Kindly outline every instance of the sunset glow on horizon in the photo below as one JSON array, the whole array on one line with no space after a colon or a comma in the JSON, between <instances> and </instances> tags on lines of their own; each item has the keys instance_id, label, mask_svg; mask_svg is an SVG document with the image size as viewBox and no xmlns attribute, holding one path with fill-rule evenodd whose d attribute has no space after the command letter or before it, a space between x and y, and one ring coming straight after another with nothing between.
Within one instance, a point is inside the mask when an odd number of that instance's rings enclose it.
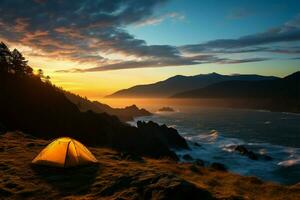
<instances>
[{"instance_id":1,"label":"sunset glow on horizon","mask_svg":"<svg viewBox=\"0 0 300 200\"><path fill-rule=\"evenodd\" d=\"M82 1L26 1L26 7L23 1L14 1L2 0L0 11L0 41L6 42L11 49L17 48L21 51L35 70L41 69L49 76L54 84L65 89L92 99L99 99L116 91L136 85L153 83L177 75L184 75L189 76L216 72L222 74L252 74L269 75L283 77L300 69L300 2L295 0L283 1L254 1L250 3L246 1L191 1L187 3L181 0L159 1Z\"/></svg>"}]
</instances>

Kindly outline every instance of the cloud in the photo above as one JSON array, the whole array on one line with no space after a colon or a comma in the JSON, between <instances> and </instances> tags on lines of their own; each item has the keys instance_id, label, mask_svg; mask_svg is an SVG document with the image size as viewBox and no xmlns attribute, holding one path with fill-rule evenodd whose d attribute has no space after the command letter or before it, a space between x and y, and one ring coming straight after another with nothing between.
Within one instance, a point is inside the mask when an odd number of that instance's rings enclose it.
<instances>
[{"instance_id":1,"label":"cloud","mask_svg":"<svg viewBox=\"0 0 300 200\"><path fill-rule=\"evenodd\" d=\"M293 57L291 58L289 59L291 60L300 60L300 57Z\"/></svg>"},{"instance_id":2,"label":"cloud","mask_svg":"<svg viewBox=\"0 0 300 200\"><path fill-rule=\"evenodd\" d=\"M124 26L133 24L152 16L154 9L165 2L165 0L154 0L150 1L146 0L87 0L65 1L29 1L18 0L14 1L6 0L2 0L0 10L0 36L13 44L21 42L23 45L38 49L49 55L91 62L90 55L97 55L100 50L103 52L107 51L128 54L145 57L160 56L176 56L177 49L166 45L158 46L148 46L145 41L137 39L123 29ZM94 62L104 62L101 54L99 57L94 56Z\"/></svg>"},{"instance_id":3,"label":"cloud","mask_svg":"<svg viewBox=\"0 0 300 200\"><path fill-rule=\"evenodd\" d=\"M136 38L125 30L125 27L131 25L135 26L154 25L165 20L184 20L184 15L173 12L158 16L155 15L155 10L167 2L167 0L78 0L71 1L28 0L0 0L0 37L13 44L21 44L32 50L31 55L42 56L55 59L62 58L82 63L86 62L98 67L83 69L60 70L60 72L88 72L150 67L182 66L209 63L228 64L263 61L269 58L247 58L238 60L220 57L220 54L267 51L275 53L298 54L299 48L287 48L282 46L272 47L267 45L283 42L295 42L300 40L300 16L278 27L260 33L246 36L235 39L224 39L214 40L203 43L180 46L164 45L148 45L144 40ZM132 59L122 59L127 57Z\"/></svg>"},{"instance_id":4,"label":"cloud","mask_svg":"<svg viewBox=\"0 0 300 200\"><path fill-rule=\"evenodd\" d=\"M286 54L300 54L300 46L290 46L286 47L273 47L268 49L267 51L275 53Z\"/></svg>"},{"instance_id":5,"label":"cloud","mask_svg":"<svg viewBox=\"0 0 300 200\"><path fill-rule=\"evenodd\" d=\"M85 69L77 69L63 70L57 71L60 72L86 72L103 71L114 70L127 69L138 68L157 67L178 66L185 65L189 65L205 63L214 62L219 59L217 57L210 55L197 55L199 56L185 57L181 57L179 56L175 59L170 57L160 58L154 58L141 61L128 61L111 64L106 65L102 65L98 67L96 67Z\"/></svg>"},{"instance_id":6,"label":"cloud","mask_svg":"<svg viewBox=\"0 0 300 200\"><path fill-rule=\"evenodd\" d=\"M193 53L227 53L243 51L245 52L258 51L272 51L270 47L266 48L260 46L264 45L268 45L276 43L285 42L293 42L300 41L300 14L296 18L286 23L281 26L270 29L264 32L251 35L244 36L236 39L220 39L209 41L205 43L197 44L187 45L180 47L181 50L186 52Z\"/></svg>"},{"instance_id":7,"label":"cloud","mask_svg":"<svg viewBox=\"0 0 300 200\"><path fill-rule=\"evenodd\" d=\"M148 68L162 67L179 66L184 66L189 65L214 63L223 64L233 64L253 62L257 62L261 61L270 60L267 58L251 58L234 60L234 59L223 58L219 58L215 56L211 55L197 55L199 56L185 57L180 57L176 59L162 59L158 60L152 59L154 60L138 61L129 61L117 63L106 65L102 65L98 67L96 67L85 69L76 68L67 70L60 70L56 72L60 72L67 73L86 72L106 71L117 70L127 69Z\"/></svg>"},{"instance_id":8,"label":"cloud","mask_svg":"<svg viewBox=\"0 0 300 200\"><path fill-rule=\"evenodd\" d=\"M219 63L224 64L231 64L246 63L253 62L257 62L269 60L271 59L267 58L247 58L245 59L240 59L236 60L230 59L225 59L219 62Z\"/></svg>"},{"instance_id":9,"label":"cloud","mask_svg":"<svg viewBox=\"0 0 300 200\"><path fill-rule=\"evenodd\" d=\"M157 16L150 17L141 21L138 22L134 25L137 27L139 27L151 25L155 25L159 24L164 21L168 19L170 19L174 21L181 21L185 19L185 16L182 14L174 12L170 12L172 13L168 13L160 16L155 17Z\"/></svg>"}]
</instances>

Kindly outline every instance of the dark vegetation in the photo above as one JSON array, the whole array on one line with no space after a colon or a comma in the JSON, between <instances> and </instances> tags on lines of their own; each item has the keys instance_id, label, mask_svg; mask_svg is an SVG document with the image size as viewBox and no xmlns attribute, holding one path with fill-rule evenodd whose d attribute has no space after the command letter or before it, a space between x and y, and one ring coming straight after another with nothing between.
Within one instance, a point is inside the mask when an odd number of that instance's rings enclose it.
<instances>
[{"instance_id":1,"label":"dark vegetation","mask_svg":"<svg viewBox=\"0 0 300 200\"><path fill-rule=\"evenodd\" d=\"M229 107L248 108L261 109L265 109L273 111L296 112L300 113L300 71L299 71L280 79L269 80L253 81L229 81L213 84L206 87L177 94L172 97L175 98L202 98L221 99L223 100L214 104Z\"/></svg>"},{"instance_id":2,"label":"dark vegetation","mask_svg":"<svg viewBox=\"0 0 300 200\"><path fill-rule=\"evenodd\" d=\"M77 139L88 145L109 147L128 152L155 157L169 157L177 160L175 153L168 148L173 147L174 136L179 139L182 146L176 144L175 146L179 148L188 148L184 140L175 129L157 126L153 128L153 123L144 123L142 128L130 126L120 121L116 116L112 116L106 113L96 113L92 111L81 112L76 105L67 98L62 90L51 84L50 77L45 77L40 69L36 76L31 68L23 56L15 49L12 53L4 43L0 43L0 121L7 130L21 130L34 136L48 139L52 139L61 136L69 136Z\"/></svg>"}]
</instances>

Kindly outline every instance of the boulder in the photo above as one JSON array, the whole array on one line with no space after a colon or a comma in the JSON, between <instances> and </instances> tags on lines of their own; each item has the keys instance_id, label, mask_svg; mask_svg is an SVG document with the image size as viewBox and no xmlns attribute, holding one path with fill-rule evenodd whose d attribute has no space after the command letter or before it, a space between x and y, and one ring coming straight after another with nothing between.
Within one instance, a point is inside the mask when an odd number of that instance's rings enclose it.
<instances>
[{"instance_id":1,"label":"boulder","mask_svg":"<svg viewBox=\"0 0 300 200\"><path fill-rule=\"evenodd\" d=\"M205 162L204 161L200 159L196 159L194 162L195 165L200 166L205 166Z\"/></svg>"},{"instance_id":2,"label":"boulder","mask_svg":"<svg viewBox=\"0 0 300 200\"><path fill-rule=\"evenodd\" d=\"M185 160L190 161L194 159L188 154L184 154L182 158Z\"/></svg>"},{"instance_id":3,"label":"boulder","mask_svg":"<svg viewBox=\"0 0 300 200\"><path fill-rule=\"evenodd\" d=\"M263 159L267 161L270 161L274 159L272 157L267 155L263 155Z\"/></svg>"},{"instance_id":4,"label":"boulder","mask_svg":"<svg viewBox=\"0 0 300 200\"><path fill-rule=\"evenodd\" d=\"M234 150L238 152L243 155L247 154L248 153L248 149L242 145L237 145Z\"/></svg>"},{"instance_id":5,"label":"boulder","mask_svg":"<svg viewBox=\"0 0 300 200\"><path fill-rule=\"evenodd\" d=\"M201 145L199 143L195 142L194 141L194 146L201 147Z\"/></svg>"},{"instance_id":6,"label":"boulder","mask_svg":"<svg viewBox=\"0 0 300 200\"><path fill-rule=\"evenodd\" d=\"M169 107L163 107L161 108L157 111L164 112L174 112L175 110L173 108Z\"/></svg>"},{"instance_id":7,"label":"boulder","mask_svg":"<svg viewBox=\"0 0 300 200\"><path fill-rule=\"evenodd\" d=\"M262 159L266 161L271 161L273 158L271 156L265 155L261 155L257 154L252 151L248 150L245 146L241 145L238 145L234 147L234 150L238 152L242 155L244 155L253 160L257 160Z\"/></svg>"},{"instance_id":8,"label":"boulder","mask_svg":"<svg viewBox=\"0 0 300 200\"><path fill-rule=\"evenodd\" d=\"M227 171L227 167L223 164L222 163L212 162L214 163L210 164L210 167L215 170L222 171Z\"/></svg>"},{"instance_id":9,"label":"boulder","mask_svg":"<svg viewBox=\"0 0 300 200\"><path fill-rule=\"evenodd\" d=\"M248 150L245 146L241 145L238 145L233 149L238 152L242 155L244 155L253 160L258 160L258 158L259 156L255 153L252 151Z\"/></svg>"},{"instance_id":10,"label":"boulder","mask_svg":"<svg viewBox=\"0 0 300 200\"><path fill-rule=\"evenodd\" d=\"M252 151L248 151L246 155L251 159L254 160L258 160L258 156L253 152Z\"/></svg>"}]
</instances>

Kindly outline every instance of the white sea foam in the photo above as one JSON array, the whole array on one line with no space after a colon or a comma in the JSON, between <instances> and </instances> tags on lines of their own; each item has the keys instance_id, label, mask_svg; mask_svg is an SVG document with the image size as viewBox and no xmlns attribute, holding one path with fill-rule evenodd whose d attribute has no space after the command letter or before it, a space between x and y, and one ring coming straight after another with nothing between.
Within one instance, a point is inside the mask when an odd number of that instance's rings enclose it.
<instances>
[{"instance_id":1,"label":"white sea foam","mask_svg":"<svg viewBox=\"0 0 300 200\"><path fill-rule=\"evenodd\" d=\"M183 137L189 141L190 150L176 151L179 157L187 153L196 159L197 158L204 160L206 163L217 162L225 164L229 170L239 174L257 176L263 179L285 183L294 183L300 181L300 175L297 171L298 167L291 169L287 167L293 166L300 166L300 148L291 147L287 147L286 137L295 126L293 123L299 118L293 115L280 113L260 112L251 111L250 118L243 113L232 110L229 114L227 109L225 113L216 113L216 110L208 111L206 110L201 113L179 113L172 115L157 115L145 118L147 121L152 120L161 124L165 124L176 128ZM243 145L248 149L258 154L271 156L273 158L270 162L263 159L256 160L252 160L247 157L234 151L235 145ZM282 133L274 128L279 118L283 123L279 127L286 127L286 132ZM290 141L293 146L299 138L293 132L295 140ZM259 130L260 126L256 126L256 124L265 124L268 126L263 126L263 131ZM202 146L194 145L195 141ZM277 144L273 144L275 138ZM288 174L293 173L292 177ZM281 143L280 137L283 138ZM289 170L284 172L281 170Z\"/></svg>"},{"instance_id":2,"label":"white sea foam","mask_svg":"<svg viewBox=\"0 0 300 200\"><path fill-rule=\"evenodd\" d=\"M211 130L208 134L201 134L192 136L188 136L186 139L194 141L209 142L209 143L213 142L217 140L219 135L218 133L219 132L215 130Z\"/></svg>"},{"instance_id":3,"label":"white sea foam","mask_svg":"<svg viewBox=\"0 0 300 200\"><path fill-rule=\"evenodd\" d=\"M287 167L293 166L300 163L300 158L296 159L292 159L279 162L278 165L282 166Z\"/></svg>"}]
</instances>

